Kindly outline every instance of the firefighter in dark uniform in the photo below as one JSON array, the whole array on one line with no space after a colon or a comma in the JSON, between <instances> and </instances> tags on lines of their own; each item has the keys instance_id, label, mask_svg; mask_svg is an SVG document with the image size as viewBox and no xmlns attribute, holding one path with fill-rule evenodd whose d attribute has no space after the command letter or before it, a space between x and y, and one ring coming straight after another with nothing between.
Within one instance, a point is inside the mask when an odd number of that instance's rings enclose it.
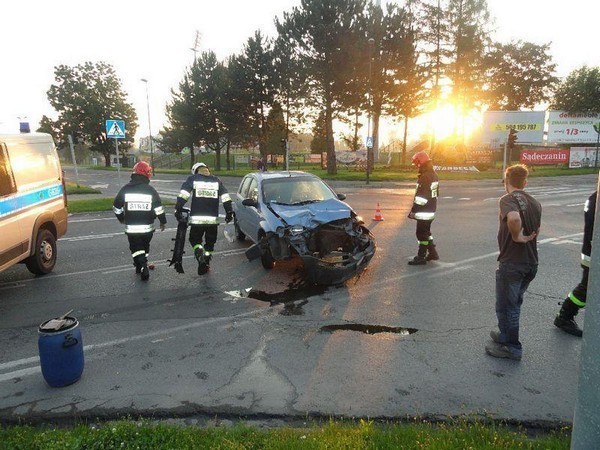
<instances>
[{"instance_id":1,"label":"firefighter in dark uniform","mask_svg":"<svg viewBox=\"0 0 600 450\"><path fill-rule=\"evenodd\" d=\"M584 230L583 243L581 253L582 278L579 284L571 291L563 302L562 306L557 316L554 321L555 326L572 335L582 337L582 331L574 320L580 309L585 307L587 294L588 280L591 258L592 242L597 194L596 190L587 200L584 207Z\"/></svg>"},{"instance_id":2,"label":"firefighter in dark uniform","mask_svg":"<svg viewBox=\"0 0 600 450\"><path fill-rule=\"evenodd\" d=\"M425 151L420 151L413 156L412 160L412 164L418 168L419 174L417 185L412 207L408 217L417 221L416 230L416 235L419 246L417 255L407 263L410 265L425 265L427 261L438 260L439 256L436 250L430 230L431 224L435 217L435 213L437 205L437 199L439 192L439 181L431 160Z\"/></svg>"},{"instance_id":3,"label":"firefighter in dark uniform","mask_svg":"<svg viewBox=\"0 0 600 450\"><path fill-rule=\"evenodd\" d=\"M154 188L149 185L152 169L149 164L144 161L140 161L134 165L130 182L123 186L115 198L113 204L113 210L118 220L126 225L125 232L129 241L129 245L137 275L141 273L141 279L145 281L149 279L149 271L147 261L150 243L153 236L155 219L158 218L160 223L160 230L164 231L166 224L165 210L161 203L160 197Z\"/></svg>"},{"instance_id":4,"label":"firefighter in dark uniform","mask_svg":"<svg viewBox=\"0 0 600 450\"><path fill-rule=\"evenodd\" d=\"M189 241L193 248L195 257L198 262L198 274L202 275L208 272L213 250L217 239L219 219L219 199L223 204L226 214L225 222L230 223L233 217L232 201L223 184L219 178L210 174L208 167L203 163L195 163L192 168L192 173L183 184L176 203L175 216L179 221L182 215L182 208L191 196L191 208L188 221L190 228Z\"/></svg>"}]
</instances>

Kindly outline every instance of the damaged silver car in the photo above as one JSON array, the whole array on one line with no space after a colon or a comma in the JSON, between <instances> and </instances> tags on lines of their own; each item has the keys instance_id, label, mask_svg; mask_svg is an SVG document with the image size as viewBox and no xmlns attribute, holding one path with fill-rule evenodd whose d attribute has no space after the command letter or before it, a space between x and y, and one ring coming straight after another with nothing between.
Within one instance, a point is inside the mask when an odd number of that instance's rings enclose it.
<instances>
[{"instance_id":1,"label":"damaged silver car","mask_svg":"<svg viewBox=\"0 0 600 450\"><path fill-rule=\"evenodd\" d=\"M373 257L376 247L374 238L361 219L344 200L345 194L337 194L317 176L298 171L252 173L245 176L234 196L235 228L238 240L251 239L255 244L245 252L249 260L260 258L264 269L272 269L276 261L298 256L302 259L308 282L330 285L340 284L362 271Z\"/></svg>"}]
</instances>

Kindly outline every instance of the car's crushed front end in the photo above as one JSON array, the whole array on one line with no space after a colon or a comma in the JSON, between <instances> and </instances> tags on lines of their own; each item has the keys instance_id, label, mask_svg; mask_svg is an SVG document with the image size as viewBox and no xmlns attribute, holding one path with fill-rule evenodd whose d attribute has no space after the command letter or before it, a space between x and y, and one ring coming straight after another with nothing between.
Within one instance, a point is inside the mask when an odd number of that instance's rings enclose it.
<instances>
[{"instance_id":1,"label":"car's crushed front end","mask_svg":"<svg viewBox=\"0 0 600 450\"><path fill-rule=\"evenodd\" d=\"M262 240L258 242L254 253L256 257L268 250L275 260L287 259L297 254L303 261L308 281L317 284L333 285L340 284L360 273L368 264L375 252L376 246L375 239L359 217L344 203L337 200L330 200L309 205L301 210L289 206L271 205L270 210L280 222L274 231L268 232Z\"/></svg>"}]
</instances>

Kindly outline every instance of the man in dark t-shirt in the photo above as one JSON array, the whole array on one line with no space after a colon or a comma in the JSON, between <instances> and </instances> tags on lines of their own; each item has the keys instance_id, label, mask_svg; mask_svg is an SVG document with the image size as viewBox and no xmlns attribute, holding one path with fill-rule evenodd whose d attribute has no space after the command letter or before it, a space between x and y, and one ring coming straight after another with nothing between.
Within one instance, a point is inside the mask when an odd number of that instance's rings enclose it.
<instances>
[{"instance_id":1,"label":"man in dark t-shirt","mask_svg":"<svg viewBox=\"0 0 600 450\"><path fill-rule=\"evenodd\" d=\"M488 343L485 348L488 354L495 357L520 360L522 356L522 348L519 338L519 326L520 312L524 293L537 273L538 263L537 240L541 223L542 208L539 202L523 190L527 183L528 170L525 166L519 164L506 168L505 181L506 194L499 201L499 219L498 242L500 253L498 257L498 267L496 273L496 311L499 331L493 330L489 333L493 342Z\"/></svg>"}]
</instances>

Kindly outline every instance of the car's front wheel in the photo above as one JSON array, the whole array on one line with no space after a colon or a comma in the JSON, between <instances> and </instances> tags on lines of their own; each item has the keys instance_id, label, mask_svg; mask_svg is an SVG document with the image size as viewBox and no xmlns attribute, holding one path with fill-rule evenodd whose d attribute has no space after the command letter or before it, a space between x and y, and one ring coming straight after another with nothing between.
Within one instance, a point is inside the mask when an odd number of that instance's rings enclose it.
<instances>
[{"instance_id":1,"label":"car's front wheel","mask_svg":"<svg viewBox=\"0 0 600 450\"><path fill-rule=\"evenodd\" d=\"M234 218L234 226L236 237L238 241L244 241L246 237L246 236L241 230L238 223L237 219Z\"/></svg>"},{"instance_id":2,"label":"car's front wheel","mask_svg":"<svg viewBox=\"0 0 600 450\"><path fill-rule=\"evenodd\" d=\"M269 249L268 249L264 251L264 252L261 256L261 263L264 268L268 270L272 269L275 265L275 261Z\"/></svg>"},{"instance_id":3,"label":"car's front wheel","mask_svg":"<svg viewBox=\"0 0 600 450\"><path fill-rule=\"evenodd\" d=\"M56 263L57 257L57 248L55 236L48 229L39 229L34 245L33 254L25 262L27 269L32 273L38 275L43 275L52 271Z\"/></svg>"}]
</instances>

